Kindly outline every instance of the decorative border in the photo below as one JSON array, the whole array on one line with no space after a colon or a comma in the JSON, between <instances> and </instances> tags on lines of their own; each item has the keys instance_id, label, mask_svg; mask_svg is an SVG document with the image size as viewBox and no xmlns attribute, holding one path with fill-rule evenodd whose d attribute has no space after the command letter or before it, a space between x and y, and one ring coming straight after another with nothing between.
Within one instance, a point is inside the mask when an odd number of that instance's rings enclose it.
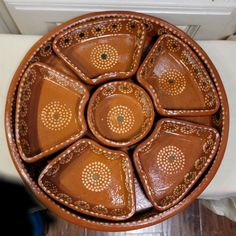
<instances>
[{"instance_id":1,"label":"decorative border","mask_svg":"<svg viewBox=\"0 0 236 236\"><path fill-rule=\"evenodd\" d=\"M137 78L140 83L148 90L152 98L157 111L158 112L163 115L171 116L184 115L190 115L192 116L207 113L212 114L218 110L220 105L217 93L211 80L205 69L197 57L189 47L183 42L177 38L168 34L167 34L160 36L160 37L152 48L147 57L140 67L140 68L137 74ZM187 65L195 76L195 81L202 93L206 93L204 97L205 99L208 95L200 85L200 78L201 80L200 74L204 73L204 78L208 81L211 90L211 94L214 94L215 104L215 109L196 109L192 110L190 109L181 109L177 110L171 109L167 109L163 108L161 103L155 90L153 86L145 80L145 76L153 70L154 63L157 52L159 54L162 49L162 44L164 44L163 40L168 39L176 42L180 45L178 46L187 49L181 53L186 52L190 53L185 56L187 61ZM178 48L170 48L170 50L175 50Z\"/></svg>"},{"instance_id":2,"label":"decorative border","mask_svg":"<svg viewBox=\"0 0 236 236\"><path fill-rule=\"evenodd\" d=\"M97 21L90 23L74 27L68 30L63 33L61 33L54 39L53 44L53 48L57 55L65 61L80 77L83 81L89 84L94 85L99 84L106 81L110 79L114 80L116 78L126 78L130 77L134 74L137 69L139 62L141 58L141 53L144 45L145 33L145 29L144 25L140 22L135 20L127 19L122 19L118 18L118 19L107 20ZM86 28L93 27L91 30L92 32L98 25L101 29L101 33L99 36L107 34L107 30L111 35L111 32L114 36L119 35L118 32L112 32L108 26L106 29L104 25L100 26L98 24L104 23L108 25L115 23L119 24L119 23L123 22L127 22L126 29L129 33L133 33L127 25L133 23L138 26L138 31L135 30L136 41L135 46L133 58L134 59L132 64L130 67L130 71L126 72L108 72L101 75L95 78L90 78L83 73L68 57L64 55L62 51L58 48L58 44L62 38L69 37L71 42L68 46L72 45L72 41L79 43L81 43L88 38L88 35L93 33L86 33L86 37L79 41L75 39L75 32L79 31L86 32Z\"/></svg>"},{"instance_id":3,"label":"decorative border","mask_svg":"<svg viewBox=\"0 0 236 236\"><path fill-rule=\"evenodd\" d=\"M117 82L113 82L107 83L99 87L94 93L90 99L88 107L87 120L90 129L95 136L97 138L102 142L107 145L113 146L116 147L122 147L126 146L131 145L139 141L149 132L152 127L152 126L154 119L154 110L152 102L145 90L137 85L133 83L125 81L115 81ZM115 90L112 93L112 94L116 92L116 87L119 85L123 85L121 84L126 84L130 86L136 91L140 91L145 98L148 103L142 103L140 98L140 100L139 101L136 97L137 100L141 105L144 111L147 110L147 106L148 104L150 109L150 113L147 113L145 122L149 119L149 123L144 123L144 130L143 134L140 134L133 137L130 141L124 142L113 141L108 139L103 136L96 130L94 118L93 113L93 111L101 100L101 97L98 95L102 93L104 97L104 90L112 86ZM123 93L119 91L119 95ZM107 96L112 95L108 93ZM143 127L142 130L143 132Z\"/></svg>"},{"instance_id":4,"label":"decorative border","mask_svg":"<svg viewBox=\"0 0 236 236\"><path fill-rule=\"evenodd\" d=\"M134 162L137 169L145 190L150 200L157 210L166 210L173 206L177 203L183 198L204 172L214 157L219 143L220 136L217 131L213 128L201 125L196 125L192 123L188 122L182 122L177 120L171 119L163 119L159 120L155 129L149 138L145 142L140 144L134 151ZM188 182L184 181L173 190L172 194L167 196L158 203L155 200L153 194L154 191L149 182L147 177L148 173L145 172L142 166L140 159L140 153L146 153L152 148L154 141L156 141L163 131L166 132L179 132L185 135L193 135L201 137L206 135L205 140L203 147L203 154L206 160L201 160L202 156L196 160L194 166L191 171L185 174L185 176L189 173L194 172L196 173L195 177ZM179 194L175 194L175 189L177 192L180 187L182 191L179 191ZM205 135L207 131L209 134ZM213 133L214 135L214 142L213 139Z\"/></svg>"},{"instance_id":5,"label":"decorative border","mask_svg":"<svg viewBox=\"0 0 236 236\"><path fill-rule=\"evenodd\" d=\"M88 102L89 94L86 88L79 82L75 81L47 66L43 64L39 63L34 63L29 66L24 74L19 86L17 97L16 110L16 118L15 125L16 141L20 154L23 160L27 162L32 162L37 161L48 155L53 153L70 144L74 141L81 137L85 132L87 130L87 126L84 119L83 115L85 103ZM22 148L21 139L20 124L19 122L22 117L21 112L22 103L27 101L22 100L22 94L24 95L25 88L31 89L30 88L35 82L36 78L30 82L28 80L28 76L32 70L35 66L42 68L46 70L51 71L59 77L54 79L49 75L48 79L53 81L75 92L81 100L79 105L78 112L78 118L81 125L81 131L75 135L74 135L65 141L50 148L38 154L31 157L27 157ZM69 83L66 83L59 78L64 78ZM28 99L30 99L30 93ZM27 115L27 110L25 115ZM46 78L41 78L44 79Z\"/></svg>"},{"instance_id":6,"label":"decorative border","mask_svg":"<svg viewBox=\"0 0 236 236\"><path fill-rule=\"evenodd\" d=\"M71 208L77 210L82 213L88 214L94 216L102 217L106 219L121 220L127 219L133 215L135 211L134 185L133 176L130 162L128 156L120 151L116 151L110 150L99 145L93 141L88 139L80 139L79 141L71 146L64 152L47 165L41 173L38 181L39 185L47 194L51 196L58 201ZM97 205L93 206L91 210L89 210L90 206L89 203L82 200L84 203L85 208L82 208L77 205L73 199L73 196L70 196L65 193L58 192L58 189L55 184L48 181L45 187L45 181L42 181L46 174L52 176L59 172L61 165L68 165L74 158L79 157L74 155L74 153L79 154L83 153L88 147L97 154L105 155L100 158L106 158L110 160L121 158L122 166L123 171L125 176L125 187L128 194L128 204L127 209L131 211L127 214L116 216L108 213L108 209L102 213L97 212L93 211L94 207L101 207L105 210L105 206ZM111 210L123 210L118 208Z\"/></svg>"}]
</instances>

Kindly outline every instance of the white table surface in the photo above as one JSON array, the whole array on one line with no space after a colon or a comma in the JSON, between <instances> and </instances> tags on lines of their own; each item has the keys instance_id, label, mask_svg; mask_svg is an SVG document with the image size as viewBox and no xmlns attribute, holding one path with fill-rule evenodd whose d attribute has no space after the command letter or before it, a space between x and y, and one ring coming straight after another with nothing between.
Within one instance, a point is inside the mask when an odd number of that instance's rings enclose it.
<instances>
[{"instance_id":1,"label":"white table surface","mask_svg":"<svg viewBox=\"0 0 236 236\"><path fill-rule=\"evenodd\" d=\"M236 149L234 148L236 139L236 41L199 41L200 46L205 50L212 60L219 72L227 93L230 109L230 128L228 144L224 158L219 169L214 178L205 191L201 194L200 198L211 199L218 199L232 196L236 196L236 157L234 152ZM17 181L19 180L19 176L12 162L8 148L4 128L4 114L7 92L14 73L23 57L31 46L40 38L40 36L14 35L8 35L0 34L0 112L0 148L1 152L0 161L0 175L8 178L12 178Z\"/></svg>"}]
</instances>

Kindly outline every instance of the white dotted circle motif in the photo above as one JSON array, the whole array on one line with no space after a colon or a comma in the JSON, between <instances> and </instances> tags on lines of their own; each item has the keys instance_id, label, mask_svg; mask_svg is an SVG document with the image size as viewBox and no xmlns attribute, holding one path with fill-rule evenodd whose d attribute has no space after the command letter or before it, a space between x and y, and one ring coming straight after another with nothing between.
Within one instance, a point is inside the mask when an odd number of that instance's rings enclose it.
<instances>
[{"instance_id":1,"label":"white dotted circle motif","mask_svg":"<svg viewBox=\"0 0 236 236\"><path fill-rule=\"evenodd\" d=\"M92 50L90 55L91 61L94 66L99 69L109 69L116 65L118 61L118 53L116 49L112 46L108 44L102 44L95 46Z\"/></svg>"},{"instance_id":2,"label":"white dotted circle motif","mask_svg":"<svg viewBox=\"0 0 236 236\"><path fill-rule=\"evenodd\" d=\"M161 89L168 95L173 96L181 94L185 89L186 87L186 81L184 75L180 72L174 69L169 69L171 70L165 71L160 75L160 79L159 81Z\"/></svg>"},{"instance_id":3,"label":"white dotted circle motif","mask_svg":"<svg viewBox=\"0 0 236 236\"><path fill-rule=\"evenodd\" d=\"M70 122L72 117L72 113L71 109L66 106L66 104L63 104L58 101L54 101L52 102L51 102L44 107L41 113L41 120L44 126L53 131L58 131L63 129L68 126L68 125Z\"/></svg>"},{"instance_id":4,"label":"white dotted circle motif","mask_svg":"<svg viewBox=\"0 0 236 236\"><path fill-rule=\"evenodd\" d=\"M114 107L108 112L107 117L107 124L111 131L118 134L122 134L126 133L131 130L134 124L135 120L134 115L130 108L126 107L128 106L119 105Z\"/></svg>"},{"instance_id":5,"label":"white dotted circle motif","mask_svg":"<svg viewBox=\"0 0 236 236\"><path fill-rule=\"evenodd\" d=\"M178 147L170 145L168 145L160 150L157 155L157 164L160 170L168 174L175 174L179 172L184 168L185 162L185 157L183 153Z\"/></svg>"},{"instance_id":6,"label":"white dotted circle motif","mask_svg":"<svg viewBox=\"0 0 236 236\"><path fill-rule=\"evenodd\" d=\"M106 189L110 183L111 181L111 171L104 163L96 161L87 165L82 172L82 182L86 189L87 189L93 192L100 192Z\"/></svg>"}]
</instances>

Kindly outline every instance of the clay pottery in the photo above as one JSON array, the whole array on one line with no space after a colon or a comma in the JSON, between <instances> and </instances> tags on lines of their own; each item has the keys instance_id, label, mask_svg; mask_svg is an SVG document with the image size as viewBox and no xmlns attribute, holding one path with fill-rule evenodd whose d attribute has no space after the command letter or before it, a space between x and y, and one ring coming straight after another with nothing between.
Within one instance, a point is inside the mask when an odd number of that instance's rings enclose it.
<instances>
[{"instance_id":1,"label":"clay pottery","mask_svg":"<svg viewBox=\"0 0 236 236\"><path fill-rule=\"evenodd\" d=\"M159 38L140 67L137 76L138 81L147 89L152 97L156 109L158 113L164 116L204 116L215 113L219 108L219 99L215 88L208 74L208 73L199 59L185 43L176 37L171 35L165 34Z\"/></svg>"},{"instance_id":2,"label":"clay pottery","mask_svg":"<svg viewBox=\"0 0 236 236\"><path fill-rule=\"evenodd\" d=\"M94 93L91 98L88 106L87 119L90 129L96 138L107 146L121 147L128 146L138 142L149 132L152 126L154 118L154 109L151 100L146 92L139 86L131 82L116 81L105 84L98 88Z\"/></svg>"},{"instance_id":3,"label":"clay pottery","mask_svg":"<svg viewBox=\"0 0 236 236\"><path fill-rule=\"evenodd\" d=\"M141 144L135 149L134 156L134 163L146 193L152 203L156 209L161 211L166 210L175 205L187 194L204 172L213 160L219 144L219 133L215 129L205 126L195 124L188 122L171 119L163 119L159 120L153 133Z\"/></svg>"},{"instance_id":4,"label":"clay pottery","mask_svg":"<svg viewBox=\"0 0 236 236\"><path fill-rule=\"evenodd\" d=\"M101 218L113 220L123 220L131 217L135 211L135 202L133 172L131 162L129 158L124 152L111 150L103 147L89 139L80 139L47 165L40 175L39 180L39 184L45 192L57 201L73 209L82 213Z\"/></svg>"},{"instance_id":5,"label":"clay pottery","mask_svg":"<svg viewBox=\"0 0 236 236\"><path fill-rule=\"evenodd\" d=\"M87 89L84 85L51 68L44 64L38 63L34 63L26 70L20 83L17 97L16 110L16 119L15 123L16 141L21 155L24 160L28 162L33 162L41 159L69 145L84 135L87 128L84 116L84 108L89 96Z\"/></svg>"}]
</instances>

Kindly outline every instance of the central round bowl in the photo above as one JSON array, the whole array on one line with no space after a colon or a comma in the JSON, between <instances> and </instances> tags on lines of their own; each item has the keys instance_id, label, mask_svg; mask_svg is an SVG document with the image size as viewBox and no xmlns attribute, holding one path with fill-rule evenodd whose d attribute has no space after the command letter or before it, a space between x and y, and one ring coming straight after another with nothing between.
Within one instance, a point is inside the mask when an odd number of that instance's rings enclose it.
<instances>
[{"instance_id":1,"label":"central round bowl","mask_svg":"<svg viewBox=\"0 0 236 236\"><path fill-rule=\"evenodd\" d=\"M120 147L128 146L138 142L149 132L153 124L154 118L154 110L151 99L145 91L139 86L131 82L115 81L102 85L95 91L90 100L88 108L87 117L89 128L97 139L104 144L109 146Z\"/></svg>"}]
</instances>

